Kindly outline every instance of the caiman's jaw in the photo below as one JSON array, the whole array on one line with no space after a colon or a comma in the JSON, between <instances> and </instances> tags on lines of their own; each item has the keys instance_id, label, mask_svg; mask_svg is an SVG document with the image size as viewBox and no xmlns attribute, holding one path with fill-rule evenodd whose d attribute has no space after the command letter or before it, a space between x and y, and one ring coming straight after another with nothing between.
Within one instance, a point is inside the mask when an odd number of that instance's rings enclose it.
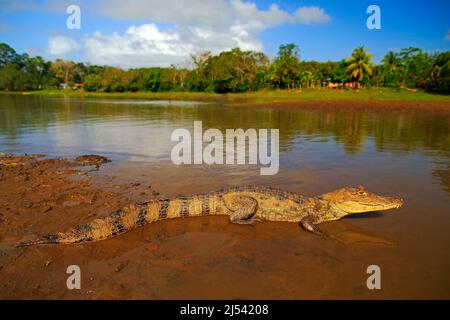
<instances>
[{"instance_id":1,"label":"caiman's jaw","mask_svg":"<svg viewBox=\"0 0 450 320\"><path fill-rule=\"evenodd\" d=\"M343 188L327 194L323 195L322 199L328 201L331 207L341 213L343 216L352 214L376 211L382 211L401 207L403 204L403 199L396 197L386 197L377 195L369 192L362 187L357 188Z\"/></svg>"}]
</instances>

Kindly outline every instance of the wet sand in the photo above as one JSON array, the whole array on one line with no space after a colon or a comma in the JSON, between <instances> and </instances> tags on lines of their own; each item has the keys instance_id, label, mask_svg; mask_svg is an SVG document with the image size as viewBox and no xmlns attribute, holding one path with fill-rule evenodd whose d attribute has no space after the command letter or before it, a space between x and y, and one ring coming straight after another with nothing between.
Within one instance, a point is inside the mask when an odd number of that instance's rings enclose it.
<instances>
[{"instance_id":1,"label":"wet sand","mask_svg":"<svg viewBox=\"0 0 450 320\"><path fill-rule=\"evenodd\" d=\"M0 299L349 299L415 299L450 299L450 255L448 250L450 218L432 206L436 199L422 199L420 187L401 183L407 204L393 214L372 213L323 225L321 229L334 236L336 240L324 240L303 231L294 223L265 223L254 226L230 225L225 217L190 218L158 222L106 241L76 245L59 245L12 248L11 244L33 236L62 231L108 214L130 202L150 199L159 195L170 196L208 191L233 185L254 183L284 188L310 196L342 186L338 178L317 179L317 172L284 170L274 177L260 177L258 168L247 167L248 172L235 172L231 166L218 171L210 167L178 167L168 164L131 163L109 164L102 167L99 172L88 172L91 167L77 167L73 161L30 157L15 157L8 163L0 164ZM382 290L369 291L366 286L366 267L377 263L382 269ZM80 266L82 275L81 290L67 290L66 285L66 267L74 264ZM380 181L370 183L373 192L390 193L394 191ZM356 178L350 178L347 182L357 184Z\"/></svg>"}]
</instances>

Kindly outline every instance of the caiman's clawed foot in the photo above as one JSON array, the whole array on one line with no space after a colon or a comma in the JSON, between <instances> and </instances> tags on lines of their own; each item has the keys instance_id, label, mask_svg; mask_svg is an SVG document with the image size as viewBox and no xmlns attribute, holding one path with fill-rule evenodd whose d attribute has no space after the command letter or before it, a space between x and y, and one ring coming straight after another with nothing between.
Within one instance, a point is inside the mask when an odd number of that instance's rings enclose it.
<instances>
[{"instance_id":1,"label":"caiman's clawed foot","mask_svg":"<svg viewBox=\"0 0 450 320\"><path fill-rule=\"evenodd\" d=\"M313 218L309 216L308 216L303 219L300 222L301 227L305 230L323 238L329 238L329 236L317 227L313 222Z\"/></svg>"}]
</instances>

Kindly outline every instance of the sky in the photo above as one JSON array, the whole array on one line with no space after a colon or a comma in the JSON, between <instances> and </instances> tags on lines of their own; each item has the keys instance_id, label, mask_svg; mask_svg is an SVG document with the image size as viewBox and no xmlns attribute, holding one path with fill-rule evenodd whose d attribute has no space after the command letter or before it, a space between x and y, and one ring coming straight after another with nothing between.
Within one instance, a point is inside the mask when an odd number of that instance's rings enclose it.
<instances>
[{"instance_id":1,"label":"sky","mask_svg":"<svg viewBox=\"0 0 450 320\"><path fill-rule=\"evenodd\" d=\"M350 56L355 47L363 45L373 53L375 62L379 62L386 52L412 46L419 47L428 52L450 50L450 0L419 1L415 0L319 0L315 1L287 0L61 0L0 0L0 41L8 44L20 53L26 52L32 56L40 55L49 60L60 58L100 65L111 65L126 68L175 65L189 67L190 56L205 51L216 53L238 47L244 50L262 51L271 57L275 56L281 44L294 43L299 46L301 60L336 61ZM369 16L366 9L371 5L377 5L381 11L381 30L368 30L366 23ZM72 14L66 12L69 5L77 5L80 9L81 29L69 29L66 23Z\"/></svg>"}]
</instances>

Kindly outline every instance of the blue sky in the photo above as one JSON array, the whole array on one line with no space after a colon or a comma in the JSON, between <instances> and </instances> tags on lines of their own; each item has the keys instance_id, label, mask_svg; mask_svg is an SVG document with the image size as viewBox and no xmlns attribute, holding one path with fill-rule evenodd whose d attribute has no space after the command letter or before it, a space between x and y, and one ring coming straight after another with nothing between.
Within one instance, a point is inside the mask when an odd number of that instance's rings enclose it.
<instances>
[{"instance_id":1,"label":"blue sky","mask_svg":"<svg viewBox=\"0 0 450 320\"><path fill-rule=\"evenodd\" d=\"M450 50L450 0L413 1L371 0L329 0L305 1L283 0L128 0L100 0L96 1L78 0L24 0L20 1L0 0L0 42L6 42L19 52L27 52L33 55L41 55L48 59L62 58L94 63L116 65L126 68L133 67L177 64L187 66L190 55L203 51L217 52L238 46L244 49L261 50L271 56L275 55L280 44L295 43L300 47L302 60L339 60L348 56L356 46L365 45L375 56L377 63L388 50L399 50L404 47L415 46L430 52ZM66 8L71 4L78 4L81 10L81 30L69 30L66 26ZM370 30L366 28L367 6L375 4L381 8L381 30Z\"/></svg>"}]
</instances>

